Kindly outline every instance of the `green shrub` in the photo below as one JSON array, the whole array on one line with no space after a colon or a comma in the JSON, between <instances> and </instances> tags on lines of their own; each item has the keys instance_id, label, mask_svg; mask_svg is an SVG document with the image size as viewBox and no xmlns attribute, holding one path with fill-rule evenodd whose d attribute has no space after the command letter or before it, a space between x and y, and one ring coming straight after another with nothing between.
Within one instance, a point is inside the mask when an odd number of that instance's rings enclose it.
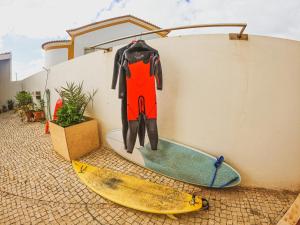
<instances>
[{"instance_id":1,"label":"green shrub","mask_svg":"<svg viewBox=\"0 0 300 225\"><path fill-rule=\"evenodd\" d=\"M16 98L18 107L19 107L30 104L33 102L32 99L32 95L28 92L24 91L20 91L20 93L19 91L15 97Z\"/></svg>"},{"instance_id":2,"label":"green shrub","mask_svg":"<svg viewBox=\"0 0 300 225\"><path fill-rule=\"evenodd\" d=\"M63 101L63 106L59 109L57 113L58 117L57 121L55 121L57 124L63 127L66 127L83 122L85 119L83 115L89 102L93 100L94 97L97 92L97 90L95 90L91 93L84 93L83 90L83 82L76 84L73 82L69 83L67 82L65 87L61 87L60 89L56 89L57 93L59 94Z\"/></svg>"},{"instance_id":3,"label":"green shrub","mask_svg":"<svg viewBox=\"0 0 300 225\"><path fill-rule=\"evenodd\" d=\"M45 107L45 101L43 99L39 99L41 100L38 100L38 104L34 104L34 111L38 112L43 111L44 111Z\"/></svg>"},{"instance_id":4,"label":"green shrub","mask_svg":"<svg viewBox=\"0 0 300 225\"><path fill-rule=\"evenodd\" d=\"M8 109L11 110L13 109L14 105L14 101L10 99L8 100L7 101Z\"/></svg>"},{"instance_id":5,"label":"green shrub","mask_svg":"<svg viewBox=\"0 0 300 225\"><path fill-rule=\"evenodd\" d=\"M26 119L26 113L33 111L34 107L33 98L32 100L32 96L29 92L23 91L21 91L16 94L15 98L17 102L17 107L16 111L19 115L21 119L21 121L25 121Z\"/></svg>"}]
</instances>

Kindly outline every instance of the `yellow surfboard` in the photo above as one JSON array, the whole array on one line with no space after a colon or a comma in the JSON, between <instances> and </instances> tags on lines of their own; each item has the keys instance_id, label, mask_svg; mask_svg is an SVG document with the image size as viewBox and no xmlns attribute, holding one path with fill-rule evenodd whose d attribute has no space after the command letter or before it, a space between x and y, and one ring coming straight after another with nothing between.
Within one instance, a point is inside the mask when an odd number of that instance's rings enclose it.
<instances>
[{"instance_id":1,"label":"yellow surfboard","mask_svg":"<svg viewBox=\"0 0 300 225\"><path fill-rule=\"evenodd\" d=\"M196 211L202 208L208 208L208 202L200 197L176 190L172 188L132 176L127 175L105 168L100 168L76 161L72 161L73 167L81 181L96 193L107 199L120 205L145 212L170 215Z\"/></svg>"}]
</instances>

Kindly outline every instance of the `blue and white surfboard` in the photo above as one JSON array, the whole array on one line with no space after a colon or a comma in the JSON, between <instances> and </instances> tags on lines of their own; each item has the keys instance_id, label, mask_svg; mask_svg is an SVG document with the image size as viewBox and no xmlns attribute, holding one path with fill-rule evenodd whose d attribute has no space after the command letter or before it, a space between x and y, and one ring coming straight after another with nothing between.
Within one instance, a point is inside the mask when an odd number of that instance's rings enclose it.
<instances>
[{"instance_id":1,"label":"blue and white surfboard","mask_svg":"<svg viewBox=\"0 0 300 225\"><path fill-rule=\"evenodd\" d=\"M159 138L158 150L155 151L151 150L149 142L143 147L136 145L132 154L128 153L124 148L122 134L121 130L114 130L106 134L106 141L114 151L128 160L141 166L171 178L192 184L209 187L218 188L232 187L238 185L241 180L241 176L236 170L226 163L222 161L222 156L217 163L217 158L201 151L163 138Z\"/></svg>"}]
</instances>

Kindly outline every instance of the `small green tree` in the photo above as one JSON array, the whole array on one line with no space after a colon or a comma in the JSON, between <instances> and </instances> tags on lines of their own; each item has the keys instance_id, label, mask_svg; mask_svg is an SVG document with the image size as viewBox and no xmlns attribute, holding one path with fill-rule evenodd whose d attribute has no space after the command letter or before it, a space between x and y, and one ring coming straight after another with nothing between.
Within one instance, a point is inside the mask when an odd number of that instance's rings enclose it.
<instances>
[{"instance_id":1,"label":"small green tree","mask_svg":"<svg viewBox=\"0 0 300 225\"><path fill-rule=\"evenodd\" d=\"M34 109L34 106L32 96L29 92L23 91L21 91L16 94L15 98L17 102L17 111L22 121L24 121L26 117L26 113L28 113Z\"/></svg>"},{"instance_id":2,"label":"small green tree","mask_svg":"<svg viewBox=\"0 0 300 225\"><path fill-rule=\"evenodd\" d=\"M67 82L65 87L61 87L60 89L56 89L57 93L59 94L63 101L63 106L59 109L57 113L58 117L57 124L63 127L66 127L83 122L85 120L83 115L89 102L93 100L94 97L97 92L98 91L94 89L92 93L84 93L83 90L83 82L76 84L73 82L69 83Z\"/></svg>"},{"instance_id":3,"label":"small green tree","mask_svg":"<svg viewBox=\"0 0 300 225\"><path fill-rule=\"evenodd\" d=\"M19 107L30 104L33 102L32 97L32 95L28 92L24 91L20 91L20 93L19 91L15 97L17 101L17 106Z\"/></svg>"}]
</instances>

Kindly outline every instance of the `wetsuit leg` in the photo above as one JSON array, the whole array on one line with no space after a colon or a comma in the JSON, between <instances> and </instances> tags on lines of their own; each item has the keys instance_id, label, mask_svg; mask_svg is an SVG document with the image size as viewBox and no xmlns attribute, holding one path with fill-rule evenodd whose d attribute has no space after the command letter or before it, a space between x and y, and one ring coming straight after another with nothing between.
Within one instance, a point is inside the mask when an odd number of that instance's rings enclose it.
<instances>
[{"instance_id":1,"label":"wetsuit leg","mask_svg":"<svg viewBox=\"0 0 300 225\"><path fill-rule=\"evenodd\" d=\"M127 138L127 151L128 153L132 153L133 149L134 148L137 136L139 124L139 121L137 120L133 120L135 121L128 121L128 125Z\"/></svg>"},{"instance_id":2,"label":"wetsuit leg","mask_svg":"<svg viewBox=\"0 0 300 225\"><path fill-rule=\"evenodd\" d=\"M127 111L127 99L125 96L123 99L122 97L121 104L121 111L122 127L122 132L123 138L124 148L127 149L127 134L128 128Z\"/></svg>"},{"instance_id":3,"label":"wetsuit leg","mask_svg":"<svg viewBox=\"0 0 300 225\"><path fill-rule=\"evenodd\" d=\"M147 122L146 123L147 131L151 147L152 150L157 150L158 140L158 135L157 124L157 120L155 119L149 119L145 121Z\"/></svg>"},{"instance_id":4,"label":"wetsuit leg","mask_svg":"<svg viewBox=\"0 0 300 225\"><path fill-rule=\"evenodd\" d=\"M140 113L139 120L138 134L140 146L144 146L145 135L146 129L145 121L145 117L142 113L141 115Z\"/></svg>"},{"instance_id":5,"label":"wetsuit leg","mask_svg":"<svg viewBox=\"0 0 300 225\"><path fill-rule=\"evenodd\" d=\"M138 115L139 125L138 131L139 141L141 146L144 146L145 132L145 118L146 120L145 113L145 99L142 95L138 97L138 103L139 117Z\"/></svg>"}]
</instances>

